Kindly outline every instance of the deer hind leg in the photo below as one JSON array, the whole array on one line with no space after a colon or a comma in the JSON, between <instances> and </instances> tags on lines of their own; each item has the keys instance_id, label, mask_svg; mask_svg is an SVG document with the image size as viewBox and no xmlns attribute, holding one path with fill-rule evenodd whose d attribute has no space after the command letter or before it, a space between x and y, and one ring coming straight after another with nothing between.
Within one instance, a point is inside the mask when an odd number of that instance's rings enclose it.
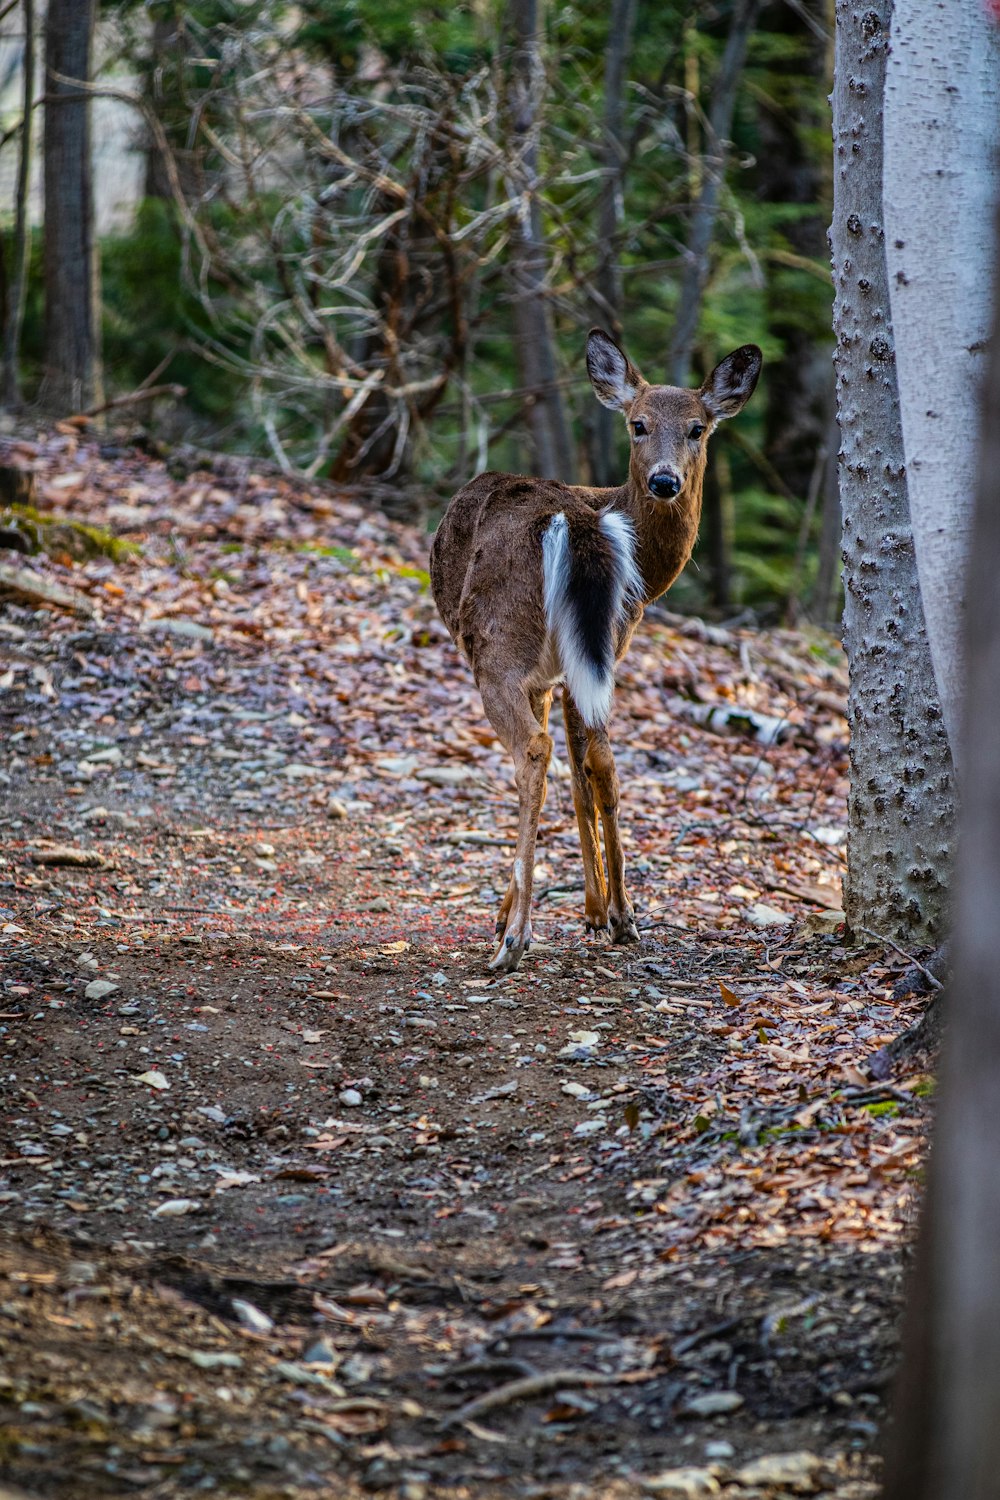
<instances>
[{"instance_id":1,"label":"deer hind leg","mask_svg":"<svg viewBox=\"0 0 1000 1500\"><path fill-rule=\"evenodd\" d=\"M519 800L519 827L512 877L498 918L498 932L503 921L503 931L489 967L496 972L509 972L516 969L531 940L531 904L535 847L539 817L545 797L547 772L553 748L552 741L533 710L528 694L522 689L512 701L508 682L500 689L480 679L480 691L487 714L502 741L512 753Z\"/></svg>"},{"instance_id":2,"label":"deer hind leg","mask_svg":"<svg viewBox=\"0 0 1000 1500\"><path fill-rule=\"evenodd\" d=\"M512 874L498 913L495 930L498 938L505 934L512 909L518 894L517 873L517 864ZM552 699L552 689L530 692L529 699L532 713L543 733L547 732L549 716ZM544 807L547 790L547 778L543 785L542 798L539 814Z\"/></svg>"},{"instance_id":3,"label":"deer hind leg","mask_svg":"<svg viewBox=\"0 0 1000 1500\"><path fill-rule=\"evenodd\" d=\"M589 735L585 763L602 823L608 874L608 924L612 941L618 943L636 943L639 939L633 908L626 891L624 875L624 862L618 825L619 783L615 763L606 731L602 729L591 729Z\"/></svg>"},{"instance_id":4,"label":"deer hind leg","mask_svg":"<svg viewBox=\"0 0 1000 1500\"><path fill-rule=\"evenodd\" d=\"M563 713L566 731L567 748L572 780L572 790L578 825L585 880L585 924L588 931L604 931L608 924L608 895L598 837L598 817L592 780L586 765L590 733L568 691L563 689Z\"/></svg>"}]
</instances>

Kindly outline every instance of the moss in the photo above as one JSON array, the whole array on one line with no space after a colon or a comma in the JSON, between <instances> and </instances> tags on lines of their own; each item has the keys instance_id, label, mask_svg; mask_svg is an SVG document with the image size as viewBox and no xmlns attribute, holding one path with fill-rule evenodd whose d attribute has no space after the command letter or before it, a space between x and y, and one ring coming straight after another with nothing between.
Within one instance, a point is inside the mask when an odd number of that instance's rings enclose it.
<instances>
[{"instance_id":1,"label":"moss","mask_svg":"<svg viewBox=\"0 0 1000 1500\"><path fill-rule=\"evenodd\" d=\"M31 553L44 552L49 555L66 554L78 561L104 556L118 562L142 552L137 544L117 537L105 529L67 517L46 514L29 505L14 505L0 510L0 528L16 533L25 543L25 550Z\"/></svg>"}]
</instances>

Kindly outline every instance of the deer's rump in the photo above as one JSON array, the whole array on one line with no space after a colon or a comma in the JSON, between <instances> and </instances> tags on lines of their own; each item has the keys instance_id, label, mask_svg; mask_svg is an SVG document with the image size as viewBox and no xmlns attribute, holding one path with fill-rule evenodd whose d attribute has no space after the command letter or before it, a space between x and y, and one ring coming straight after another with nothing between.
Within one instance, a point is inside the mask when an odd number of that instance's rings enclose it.
<instances>
[{"instance_id":1,"label":"deer's rump","mask_svg":"<svg viewBox=\"0 0 1000 1500\"><path fill-rule=\"evenodd\" d=\"M552 481L539 481L506 474L484 474L455 495L436 534L431 551L431 584L436 603L449 632L469 661L477 677L520 674L526 684L540 688L564 677L586 724L605 724L610 711L616 645L630 602L641 595L641 583L635 563L635 538L630 518L608 504L618 493L578 489Z\"/></svg>"}]
</instances>

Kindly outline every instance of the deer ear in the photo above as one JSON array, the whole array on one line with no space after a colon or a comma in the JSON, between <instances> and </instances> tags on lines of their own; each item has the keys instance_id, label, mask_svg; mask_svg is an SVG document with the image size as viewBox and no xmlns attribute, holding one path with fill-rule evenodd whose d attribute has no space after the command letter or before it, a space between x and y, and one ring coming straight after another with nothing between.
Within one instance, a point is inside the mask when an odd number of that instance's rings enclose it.
<instances>
[{"instance_id":1,"label":"deer ear","mask_svg":"<svg viewBox=\"0 0 1000 1500\"><path fill-rule=\"evenodd\" d=\"M607 409L620 410L631 404L644 382L641 376L615 341L601 329L593 328L588 335L586 356L588 373L597 398Z\"/></svg>"},{"instance_id":2,"label":"deer ear","mask_svg":"<svg viewBox=\"0 0 1000 1500\"><path fill-rule=\"evenodd\" d=\"M738 413L753 394L762 366L762 352L756 345L748 344L735 350L718 364L699 390L704 403L714 421L728 418Z\"/></svg>"}]
</instances>

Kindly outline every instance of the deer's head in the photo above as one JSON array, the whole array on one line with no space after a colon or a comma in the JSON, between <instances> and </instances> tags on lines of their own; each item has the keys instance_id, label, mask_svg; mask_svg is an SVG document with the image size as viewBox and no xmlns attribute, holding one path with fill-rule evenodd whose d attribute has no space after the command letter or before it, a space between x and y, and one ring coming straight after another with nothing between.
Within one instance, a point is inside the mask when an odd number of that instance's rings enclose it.
<instances>
[{"instance_id":1,"label":"deer's head","mask_svg":"<svg viewBox=\"0 0 1000 1500\"><path fill-rule=\"evenodd\" d=\"M592 329L587 341L587 368L596 396L606 408L623 411L631 440L630 476L638 491L667 502L696 487L699 491L704 473L706 442L717 422L738 413L754 391L762 364L762 353L756 345L741 346L720 362L698 390L648 384L617 343L601 329Z\"/></svg>"}]
</instances>

